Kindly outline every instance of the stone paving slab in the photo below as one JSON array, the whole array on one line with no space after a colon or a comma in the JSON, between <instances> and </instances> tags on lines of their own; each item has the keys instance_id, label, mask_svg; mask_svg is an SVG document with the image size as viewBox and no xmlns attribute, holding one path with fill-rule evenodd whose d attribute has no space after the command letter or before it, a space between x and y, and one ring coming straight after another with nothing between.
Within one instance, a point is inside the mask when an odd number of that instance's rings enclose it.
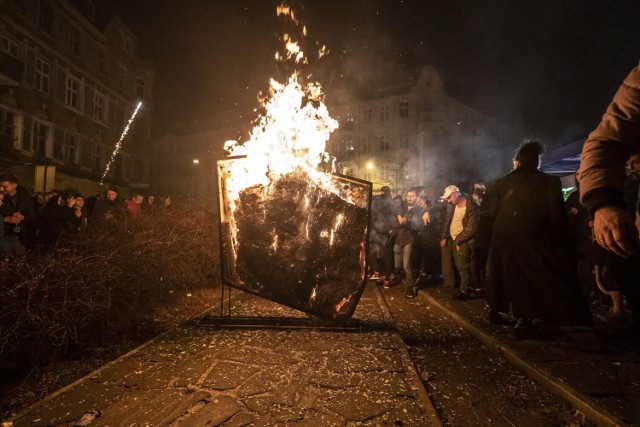
<instances>
[{"instance_id":1,"label":"stone paving slab","mask_svg":"<svg viewBox=\"0 0 640 427\"><path fill-rule=\"evenodd\" d=\"M393 425L416 426L440 425L437 417L400 336L395 330L375 288L369 287L355 316L363 322L374 322L379 327L366 331L334 331L326 329L228 329L184 325L82 379L72 386L26 409L12 420L15 426L74 425L82 418L87 426L149 425L274 426L278 425L315 426ZM237 293L233 304L260 316L276 315L301 316L297 313L250 295Z\"/></svg>"},{"instance_id":2,"label":"stone paving slab","mask_svg":"<svg viewBox=\"0 0 640 427\"><path fill-rule=\"evenodd\" d=\"M640 343L634 342L617 333L610 325L603 324L597 320L593 328L556 328L551 340L516 340L511 337L507 328L490 324L486 319L485 303L482 299L455 301L451 299L453 290L435 286L431 286L419 292L430 304L449 316L461 326L493 349L502 353L509 360L552 391L558 394L582 411L598 425L640 425Z\"/></svg>"}]
</instances>

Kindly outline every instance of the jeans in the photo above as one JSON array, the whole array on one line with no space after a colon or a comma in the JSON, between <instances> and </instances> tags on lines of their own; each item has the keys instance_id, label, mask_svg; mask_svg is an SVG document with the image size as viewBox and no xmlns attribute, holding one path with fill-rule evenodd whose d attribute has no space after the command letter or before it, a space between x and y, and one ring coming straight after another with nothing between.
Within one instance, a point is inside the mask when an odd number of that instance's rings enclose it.
<instances>
[{"instance_id":1,"label":"jeans","mask_svg":"<svg viewBox=\"0 0 640 427\"><path fill-rule=\"evenodd\" d=\"M404 269L406 277L406 283L408 287L413 286L414 282L413 272L411 262L411 256L413 245L411 243L404 246L394 245L393 248L395 265L395 269L398 271L402 268Z\"/></svg>"}]
</instances>

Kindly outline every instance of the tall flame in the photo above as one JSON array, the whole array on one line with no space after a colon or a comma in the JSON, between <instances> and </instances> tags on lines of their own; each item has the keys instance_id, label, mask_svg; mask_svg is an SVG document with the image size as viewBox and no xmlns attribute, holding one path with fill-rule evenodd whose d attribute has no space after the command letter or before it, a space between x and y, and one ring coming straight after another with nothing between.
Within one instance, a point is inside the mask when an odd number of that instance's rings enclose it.
<instances>
[{"instance_id":1,"label":"tall flame","mask_svg":"<svg viewBox=\"0 0 640 427\"><path fill-rule=\"evenodd\" d=\"M258 119L257 123L246 142L227 141L224 148L233 156L247 156L242 162L234 162L227 165L227 175L226 190L233 208L241 190L259 185L266 186L285 175L295 172L305 173L318 185L330 191L338 193L333 184L330 175L320 170L322 164L331 164L332 160L325 150L331 133L339 127L337 121L331 118L324 102L324 96L320 83L308 83L304 85L299 82L299 72L295 71L284 84L271 78L268 96L263 101L264 112ZM276 58L280 61L306 64L307 60L300 46L288 33L282 37L285 50L284 55L276 54ZM294 13L289 6L282 4L277 9L277 14L285 17L298 26L299 22ZM318 53L319 57L326 53L326 49L323 45ZM301 34L306 36L306 27L302 28Z\"/></svg>"}]
</instances>

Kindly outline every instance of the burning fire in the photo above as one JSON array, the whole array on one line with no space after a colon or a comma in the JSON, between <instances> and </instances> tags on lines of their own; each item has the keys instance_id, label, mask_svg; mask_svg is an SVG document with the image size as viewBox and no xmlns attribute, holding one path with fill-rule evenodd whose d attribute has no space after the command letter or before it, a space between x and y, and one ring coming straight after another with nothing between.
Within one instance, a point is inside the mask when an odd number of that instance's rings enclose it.
<instances>
[{"instance_id":1,"label":"burning fire","mask_svg":"<svg viewBox=\"0 0 640 427\"><path fill-rule=\"evenodd\" d=\"M271 78L268 94L261 102L264 109L246 142L226 141L225 148L230 154L229 159L218 163L222 212L221 216L226 232L225 243L229 273L235 285L270 298L287 301L294 307L325 315L342 316L354 311L364 282L364 257L368 220L367 204L370 193L362 191L367 183L330 174L335 170L335 161L326 151L326 145L332 132L338 128L338 123L330 115L324 101L324 95L320 83L300 83L300 72L295 70L284 84ZM276 60L296 65L308 63L300 44L288 33L281 38L285 49L276 55ZM277 13L299 26L298 18L288 6L282 5L277 8ZM328 50L323 46L319 49L318 57L324 56ZM301 28L301 38L307 35L306 27Z\"/></svg>"},{"instance_id":2,"label":"burning fire","mask_svg":"<svg viewBox=\"0 0 640 427\"><path fill-rule=\"evenodd\" d=\"M232 140L225 143L225 150L229 152L231 157L246 157L241 161L224 165L225 185L230 211L235 211L240 192L250 187L263 186L268 191L270 184L291 173L306 174L319 187L337 195L352 204L351 192L344 189L332 179L330 174L320 169L324 165L335 171L334 159L326 152L326 145L332 132L338 128L338 122L331 117L324 102L324 95L320 84L311 82L304 85L299 82L299 72L295 71L284 84L271 78L268 96L262 100L264 111L251 133L248 141L241 143ZM283 62L307 63L307 59L299 45L288 33L282 37L285 50L284 54L276 53L276 59ZM293 10L284 3L277 7L277 15L285 17L297 26L299 22ZM320 46L317 57L325 56L328 52L325 46ZM306 36L308 30L304 26L301 33L302 37Z\"/></svg>"}]
</instances>

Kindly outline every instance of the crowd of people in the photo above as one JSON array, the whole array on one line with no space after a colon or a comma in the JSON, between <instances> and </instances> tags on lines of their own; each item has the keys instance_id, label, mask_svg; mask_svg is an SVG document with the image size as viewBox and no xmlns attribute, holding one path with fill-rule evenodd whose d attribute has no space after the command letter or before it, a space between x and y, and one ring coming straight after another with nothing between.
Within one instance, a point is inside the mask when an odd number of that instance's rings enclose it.
<instances>
[{"instance_id":1,"label":"crowd of people","mask_svg":"<svg viewBox=\"0 0 640 427\"><path fill-rule=\"evenodd\" d=\"M405 297L415 298L419 286L439 282L441 286L455 288L452 298L458 300L485 298L488 306L488 320L497 324L513 324L513 334L518 338L532 337L540 332L536 325L542 321L558 325L591 325L592 319L589 304L607 299L596 297L600 293L609 295L610 309L605 318L609 322L622 324L628 320L624 306L625 301L637 321L636 294L627 288L640 286L637 271L640 265L629 259L602 248L594 238L594 219L586 207L578 201L579 191L572 193L565 201L560 178L543 173L538 168L544 148L540 142L530 141L519 147L514 159L514 171L490 184L474 183L468 195L455 185L448 185L436 202L432 203L422 187L411 188L401 197L393 197L387 185L372 199L369 256L372 278L387 289L404 281ZM628 157L625 199L629 217L636 215L640 182L640 151L636 150Z\"/></svg>"},{"instance_id":2,"label":"crowd of people","mask_svg":"<svg viewBox=\"0 0 640 427\"><path fill-rule=\"evenodd\" d=\"M168 196L157 200L153 194L145 195L134 191L129 199L123 199L117 186L108 186L104 192L86 198L75 189L53 190L45 194L32 194L23 186L19 184L17 177L11 174L0 174L0 216L4 224L0 229L0 253L6 256L21 255L32 249L47 249L85 238L93 233L97 236L107 233L125 236L128 230L144 215L150 215L161 209L167 209L171 204L171 200Z\"/></svg>"},{"instance_id":3,"label":"crowd of people","mask_svg":"<svg viewBox=\"0 0 640 427\"><path fill-rule=\"evenodd\" d=\"M580 166L575 175L577 191L564 200L560 179L538 170L544 145L534 140L523 144L514 156L514 170L490 185L474 184L470 195L464 193L455 185L447 186L438 201L432 206L420 186L406 191L404 199L393 198L387 186L372 201L372 226L370 232L369 258L374 278L384 287L394 286L404 277L407 298L415 298L420 280L439 279L443 286L457 287L453 299L485 298L488 306L488 321L498 324L512 324L514 337L521 339L530 338L540 333L540 325L591 325L592 317L589 305L593 290L599 295L607 295L611 307L604 320L627 325L623 329L636 339L640 338L640 91L640 67L635 67L624 80L607 109L600 123L584 142Z\"/></svg>"}]
</instances>

